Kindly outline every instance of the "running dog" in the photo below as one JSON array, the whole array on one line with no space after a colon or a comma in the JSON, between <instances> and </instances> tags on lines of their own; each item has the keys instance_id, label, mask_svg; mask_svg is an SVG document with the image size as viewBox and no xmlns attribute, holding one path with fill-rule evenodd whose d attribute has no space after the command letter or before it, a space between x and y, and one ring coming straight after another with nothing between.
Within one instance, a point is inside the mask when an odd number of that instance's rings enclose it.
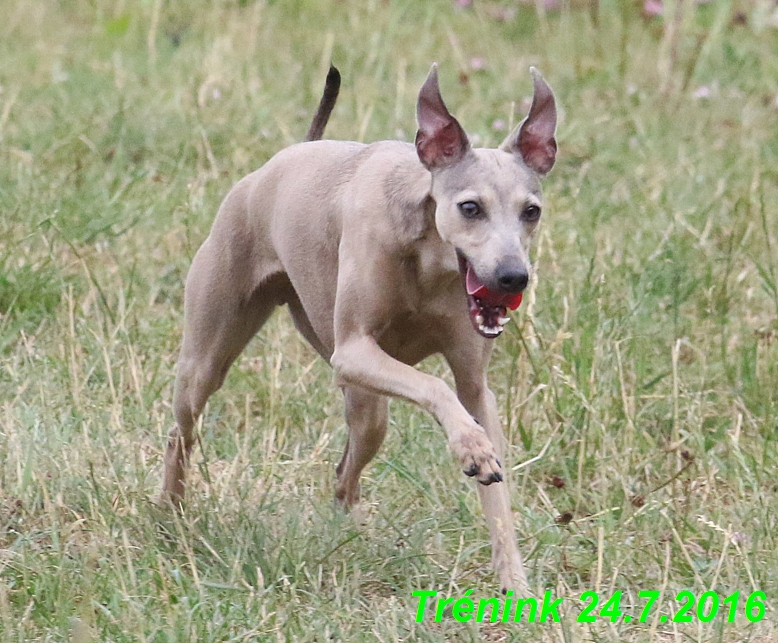
<instances>
[{"instance_id":1,"label":"running dog","mask_svg":"<svg viewBox=\"0 0 778 643\"><path fill-rule=\"evenodd\" d=\"M195 256L185 287L185 325L175 387L174 411L177 424L166 447L163 498L177 505L184 497L186 468L194 439L193 428L210 395L220 388L231 365L278 305L287 305L297 329L332 367L345 398L348 439L337 473L336 498L348 508L358 501L360 472L379 450L387 429L388 396L413 401L435 417L447 434L450 449L466 475L476 478L491 538L493 565L504 591L529 592L515 535L508 488L503 480L504 438L494 396L487 385L486 374L493 340L501 334L530 279L529 244L541 216L541 179L555 164L556 105L552 91L533 67L534 95L529 114L497 149L473 149L461 125L448 111L439 92L437 68L434 64L418 95L416 144L394 141L369 143L319 140L338 94L339 74L333 68L307 141L281 150L262 167L237 183L222 202L210 234ZM418 371L414 365L434 353L442 354L454 372L456 393L441 379Z\"/></svg>"}]
</instances>

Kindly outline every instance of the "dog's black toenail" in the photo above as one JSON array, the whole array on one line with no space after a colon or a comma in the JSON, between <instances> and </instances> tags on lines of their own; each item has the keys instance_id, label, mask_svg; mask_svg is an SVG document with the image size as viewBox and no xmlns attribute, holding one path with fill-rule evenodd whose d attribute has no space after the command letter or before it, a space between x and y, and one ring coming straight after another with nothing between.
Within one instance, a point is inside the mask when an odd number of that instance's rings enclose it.
<instances>
[{"instance_id":1,"label":"dog's black toenail","mask_svg":"<svg viewBox=\"0 0 778 643\"><path fill-rule=\"evenodd\" d=\"M501 591L502 594L505 595L506 595L508 590L506 589L508 588L502 588Z\"/></svg>"},{"instance_id":2,"label":"dog's black toenail","mask_svg":"<svg viewBox=\"0 0 778 643\"><path fill-rule=\"evenodd\" d=\"M478 474L480 469L477 464L473 464L466 470L464 470L465 475L472 477Z\"/></svg>"},{"instance_id":3,"label":"dog's black toenail","mask_svg":"<svg viewBox=\"0 0 778 643\"><path fill-rule=\"evenodd\" d=\"M493 483L498 482L498 483L502 481L502 475L498 472L492 472L486 480L479 480L479 482L485 486L489 486Z\"/></svg>"},{"instance_id":4,"label":"dog's black toenail","mask_svg":"<svg viewBox=\"0 0 778 643\"><path fill-rule=\"evenodd\" d=\"M498 467L502 467L501 462L498 460L496 460L496 462L498 466Z\"/></svg>"}]
</instances>

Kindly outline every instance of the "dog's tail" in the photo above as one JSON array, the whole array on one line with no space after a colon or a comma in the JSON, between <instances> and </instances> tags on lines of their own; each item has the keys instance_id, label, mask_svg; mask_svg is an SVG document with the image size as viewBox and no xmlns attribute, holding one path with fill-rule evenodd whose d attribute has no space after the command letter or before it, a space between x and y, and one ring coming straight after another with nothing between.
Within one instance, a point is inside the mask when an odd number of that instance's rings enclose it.
<instances>
[{"instance_id":1,"label":"dog's tail","mask_svg":"<svg viewBox=\"0 0 778 643\"><path fill-rule=\"evenodd\" d=\"M321 139L328 121L337 99L339 92L341 81L341 77L339 71L335 67L331 65L326 78L324 91L316 113L304 141L315 141Z\"/></svg>"}]
</instances>

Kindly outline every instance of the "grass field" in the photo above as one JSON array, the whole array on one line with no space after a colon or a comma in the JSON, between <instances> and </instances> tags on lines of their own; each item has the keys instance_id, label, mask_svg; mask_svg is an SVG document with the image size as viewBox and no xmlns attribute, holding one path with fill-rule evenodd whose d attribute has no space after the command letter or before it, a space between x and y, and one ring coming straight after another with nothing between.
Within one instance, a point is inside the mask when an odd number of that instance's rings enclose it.
<instances>
[{"instance_id":1,"label":"grass field","mask_svg":"<svg viewBox=\"0 0 778 643\"><path fill-rule=\"evenodd\" d=\"M0 641L144 642L257 641L776 641L778 637L778 15L771 1L665 1L663 17L644 16L641 3L611 0L547 3L353 0L115 0L0 0L0 324ZM543 625L416 620L415 590L434 589L446 596L494 597L498 588L489 568L488 535L473 486L447 454L445 436L432 418L410 405L393 401L389 438L363 479L364 524L340 514L333 505L334 470L346 438L341 401L329 369L297 335L285 311L276 314L234 367L203 418L188 509L181 518L155 509L162 453L172 423L171 396L186 271L230 185L306 132L330 59L340 68L345 84L326 135L347 140L413 139L415 95L432 61L440 62L443 97L475 141L495 146L528 106L531 64L542 70L561 104L558 163L546 183L546 215L533 250L538 279L496 348L490 377L507 429L514 515L533 591L565 597L562 622ZM576 623L585 590L623 592L622 609L635 617L644 606L641 590L662 590L663 603L647 621ZM661 623L659 614L675 614L679 591L742 593L737 618L728 624L724 606L711 622ZM757 589L767 594L766 616L753 624L744 615L745 598ZM421 367L449 378L441 360Z\"/></svg>"}]
</instances>

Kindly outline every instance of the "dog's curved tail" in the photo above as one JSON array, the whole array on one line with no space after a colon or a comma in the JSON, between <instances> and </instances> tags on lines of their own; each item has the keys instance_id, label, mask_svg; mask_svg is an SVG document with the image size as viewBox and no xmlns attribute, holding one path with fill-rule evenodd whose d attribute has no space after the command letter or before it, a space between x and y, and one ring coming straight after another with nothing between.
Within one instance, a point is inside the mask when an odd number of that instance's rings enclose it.
<instances>
[{"instance_id":1,"label":"dog's curved tail","mask_svg":"<svg viewBox=\"0 0 778 643\"><path fill-rule=\"evenodd\" d=\"M338 69L331 65L326 78L324 91L316 113L304 141L315 141L321 139L328 121L337 99L339 92L341 81L341 77Z\"/></svg>"}]
</instances>

